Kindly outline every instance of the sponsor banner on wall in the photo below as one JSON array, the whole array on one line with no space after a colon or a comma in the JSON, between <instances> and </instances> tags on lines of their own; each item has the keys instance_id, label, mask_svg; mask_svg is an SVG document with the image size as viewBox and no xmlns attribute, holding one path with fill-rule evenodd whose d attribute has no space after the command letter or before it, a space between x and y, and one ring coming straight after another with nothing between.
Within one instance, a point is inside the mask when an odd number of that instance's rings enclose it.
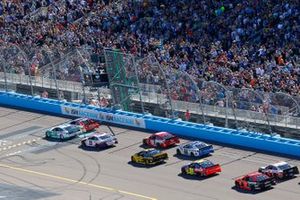
<instances>
[{"instance_id":1,"label":"sponsor banner on wall","mask_svg":"<svg viewBox=\"0 0 300 200\"><path fill-rule=\"evenodd\" d=\"M132 116L125 116L123 115L110 113L93 110L88 109L84 108L76 108L62 105L61 108L62 114L71 116L84 117L90 118L101 121L123 125L140 128L145 128L145 123L144 119L140 118L136 118Z\"/></svg>"}]
</instances>

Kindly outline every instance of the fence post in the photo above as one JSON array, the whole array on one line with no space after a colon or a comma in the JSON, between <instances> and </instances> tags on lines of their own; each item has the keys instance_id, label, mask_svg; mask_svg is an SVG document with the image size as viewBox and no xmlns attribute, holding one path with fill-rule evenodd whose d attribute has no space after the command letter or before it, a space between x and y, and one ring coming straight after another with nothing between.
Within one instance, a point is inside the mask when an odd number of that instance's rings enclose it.
<instances>
[{"instance_id":1,"label":"fence post","mask_svg":"<svg viewBox=\"0 0 300 200\"><path fill-rule=\"evenodd\" d=\"M226 100L225 98L226 102L225 117L225 127L228 128L228 115L229 103L228 94L227 90L225 90L225 94L226 98L225 96Z\"/></svg>"}]
</instances>

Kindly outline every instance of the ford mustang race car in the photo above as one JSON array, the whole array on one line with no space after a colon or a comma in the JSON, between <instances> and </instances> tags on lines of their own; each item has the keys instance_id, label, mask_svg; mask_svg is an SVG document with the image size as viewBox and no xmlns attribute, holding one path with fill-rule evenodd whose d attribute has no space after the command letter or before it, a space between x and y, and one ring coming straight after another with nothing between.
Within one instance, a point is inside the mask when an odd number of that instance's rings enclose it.
<instances>
[{"instance_id":1,"label":"ford mustang race car","mask_svg":"<svg viewBox=\"0 0 300 200\"><path fill-rule=\"evenodd\" d=\"M63 124L58 126L57 126L50 129L46 131L46 138L58 139L63 140L69 139L76 136L81 133L82 133L80 128L76 126L73 126L69 124Z\"/></svg>"},{"instance_id":2,"label":"ford mustang race car","mask_svg":"<svg viewBox=\"0 0 300 200\"><path fill-rule=\"evenodd\" d=\"M150 137L146 138L143 139L143 144L153 147L159 147L166 148L174 145L180 142L178 137L175 136L167 132L157 132L159 133L152 134Z\"/></svg>"},{"instance_id":3,"label":"ford mustang race car","mask_svg":"<svg viewBox=\"0 0 300 200\"><path fill-rule=\"evenodd\" d=\"M209 154L214 152L213 146L200 141L192 141L178 146L177 150L176 150L178 155L185 155L195 157L199 157L209 155Z\"/></svg>"},{"instance_id":4,"label":"ford mustang race car","mask_svg":"<svg viewBox=\"0 0 300 200\"><path fill-rule=\"evenodd\" d=\"M88 147L103 148L113 146L118 143L117 138L112 135L105 133L95 133L85 138L81 141L81 145L84 147Z\"/></svg>"},{"instance_id":5,"label":"ford mustang race car","mask_svg":"<svg viewBox=\"0 0 300 200\"><path fill-rule=\"evenodd\" d=\"M241 189L249 191L253 191L266 189L271 187L276 184L275 179L259 172L254 172L243 176L236 179L235 180L235 185L237 189Z\"/></svg>"},{"instance_id":6,"label":"ford mustang race car","mask_svg":"<svg viewBox=\"0 0 300 200\"><path fill-rule=\"evenodd\" d=\"M198 160L191 163L182 167L181 170L182 174L194 175L199 176L205 177L208 176L221 172L221 168L219 164L215 164L208 160L204 159L200 160Z\"/></svg>"},{"instance_id":7,"label":"ford mustang race car","mask_svg":"<svg viewBox=\"0 0 300 200\"><path fill-rule=\"evenodd\" d=\"M99 127L100 125L99 123L91 119L85 118L80 118L73 120L68 123L72 125L79 126L82 130L82 132L88 132L93 130Z\"/></svg>"},{"instance_id":8,"label":"ford mustang race car","mask_svg":"<svg viewBox=\"0 0 300 200\"><path fill-rule=\"evenodd\" d=\"M168 154L159 150L155 149L147 149L135 154L132 156L131 157L131 161L134 163L138 163L148 165L153 165L161 163L168 159Z\"/></svg>"},{"instance_id":9,"label":"ford mustang race car","mask_svg":"<svg viewBox=\"0 0 300 200\"><path fill-rule=\"evenodd\" d=\"M275 177L277 179L282 179L292 177L299 173L297 166L292 166L286 162L277 162L279 163L271 164L269 165L264 167L260 167L258 171L267 175L271 177Z\"/></svg>"}]
</instances>

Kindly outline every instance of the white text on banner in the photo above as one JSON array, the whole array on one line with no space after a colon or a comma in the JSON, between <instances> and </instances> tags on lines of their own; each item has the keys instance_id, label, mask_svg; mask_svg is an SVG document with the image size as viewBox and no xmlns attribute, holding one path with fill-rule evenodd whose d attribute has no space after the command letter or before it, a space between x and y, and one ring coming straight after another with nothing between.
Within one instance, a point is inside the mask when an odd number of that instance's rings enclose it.
<instances>
[{"instance_id":1,"label":"white text on banner","mask_svg":"<svg viewBox=\"0 0 300 200\"><path fill-rule=\"evenodd\" d=\"M123 125L125 125L140 128L145 128L145 123L144 119L140 118L136 118L133 116L126 116L126 115L110 113L93 110L86 108L76 108L62 105L61 108L62 114L71 116L84 117L90 118L101 121Z\"/></svg>"}]
</instances>

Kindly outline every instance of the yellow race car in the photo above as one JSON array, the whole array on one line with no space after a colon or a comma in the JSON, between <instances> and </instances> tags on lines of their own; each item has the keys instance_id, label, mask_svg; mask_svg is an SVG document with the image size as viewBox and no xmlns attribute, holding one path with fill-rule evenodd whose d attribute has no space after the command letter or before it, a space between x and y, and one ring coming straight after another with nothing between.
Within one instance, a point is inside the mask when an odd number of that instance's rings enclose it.
<instances>
[{"instance_id":1,"label":"yellow race car","mask_svg":"<svg viewBox=\"0 0 300 200\"><path fill-rule=\"evenodd\" d=\"M168 159L168 154L159 150L155 149L147 149L145 150L144 150L131 156L131 160L133 163L137 163L147 165L153 165L161 163Z\"/></svg>"}]
</instances>

